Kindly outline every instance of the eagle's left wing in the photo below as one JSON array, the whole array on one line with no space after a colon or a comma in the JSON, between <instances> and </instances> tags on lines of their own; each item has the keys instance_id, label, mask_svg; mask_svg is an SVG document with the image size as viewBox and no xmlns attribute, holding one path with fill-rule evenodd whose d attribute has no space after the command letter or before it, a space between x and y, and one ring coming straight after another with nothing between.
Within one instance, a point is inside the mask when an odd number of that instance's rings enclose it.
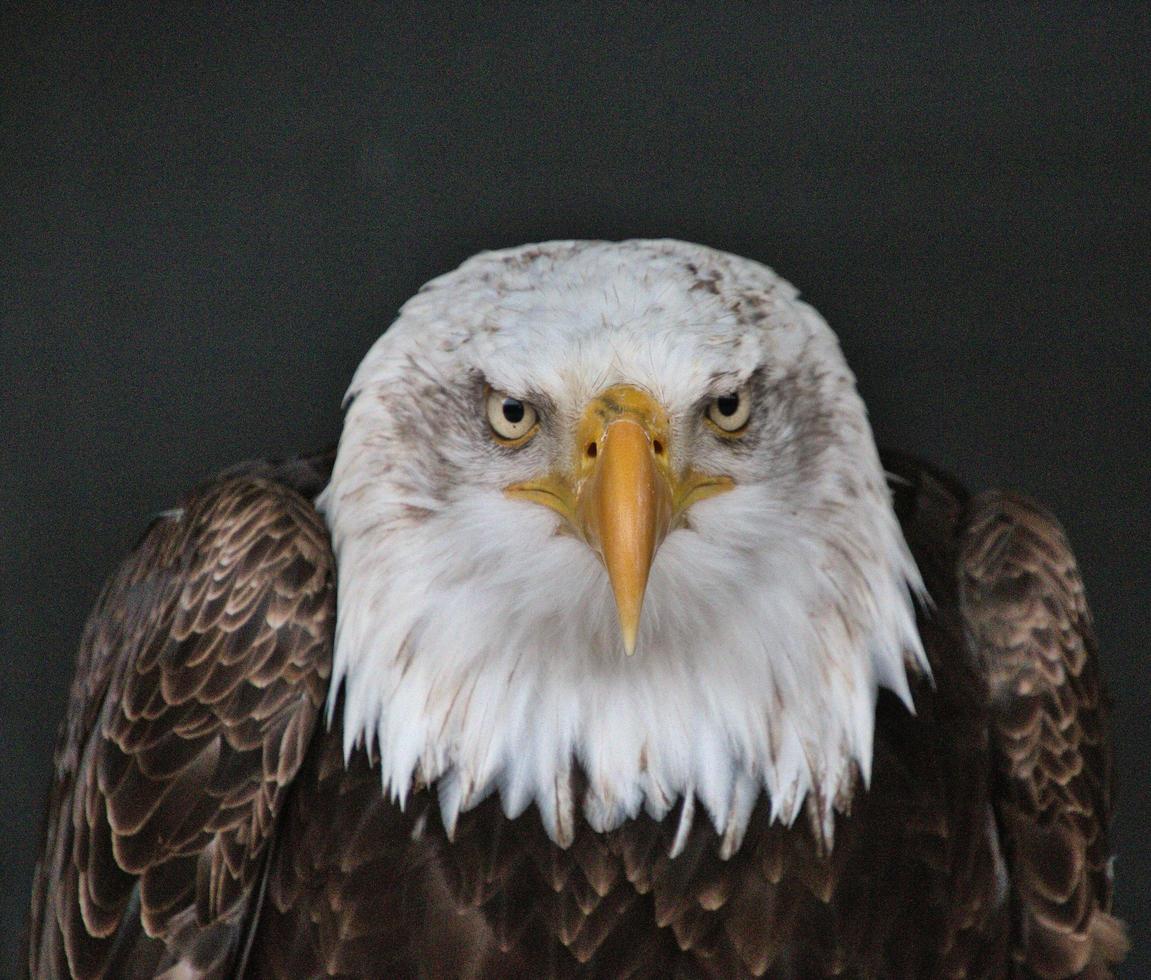
<instances>
[{"instance_id":1,"label":"eagle's left wing","mask_svg":"<svg viewBox=\"0 0 1151 980\"><path fill-rule=\"evenodd\" d=\"M1088 610L1077 565L1063 531L1052 516L1024 497L995 491L972 500L960 534L959 583L964 622L988 690L990 745L996 771L993 795L1008 868L1015 923L1015 956L1029 977L1110 977L1109 966L1126 952L1123 925L1111 915L1108 830L1111 813L1112 773L1105 701Z\"/></svg>"},{"instance_id":2,"label":"eagle's left wing","mask_svg":"<svg viewBox=\"0 0 1151 980\"><path fill-rule=\"evenodd\" d=\"M29 961L32 976L114 977L230 975L258 906L264 864L286 794L306 751L326 693L334 615L334 563L325 526L311 504L293 488L308 476L256 466L214 482L188 498L180 511L157 520L105 588L85 629L65 724L58 743L45 839L33 890Z\"/></svg>"}]
</instances>

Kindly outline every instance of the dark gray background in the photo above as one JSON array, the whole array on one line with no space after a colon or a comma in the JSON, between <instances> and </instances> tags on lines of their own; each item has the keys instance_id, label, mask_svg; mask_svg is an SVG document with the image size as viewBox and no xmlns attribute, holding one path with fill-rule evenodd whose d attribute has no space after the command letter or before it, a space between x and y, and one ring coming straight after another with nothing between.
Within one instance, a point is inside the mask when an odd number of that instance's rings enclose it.
<instances>
[{"instance_id":1,"label":"dark gray background","mask_svg":"<svg viewBox=\"0 0 1151 980\"><path fill-rule=\"evenodd\" d=\"M319 447L338 436L340 397L360 356L419 284L480 249L558 237L677 236L763 259L794 281L840 333L883 443L915 451L958 473L973 487L1020 485L1059 512L1081 557L1116 705L1121 794L1116 831L1119 910L1138 929L1148 920L1148 702L1149 249L1151 32L1146 4L1091 13L1076 4L1024 8L715 6L597 9L528 4L434 12L415 5L240 16L222 8L7 12L2 24L0 288L3 450L0 460L0 553L3 677L0 706L2 969L14 970L52 742L82 621L100 583L153 514L206 474L239 459ZM1151 975L1151 952L1138 945L1125 976Z\"/></svg>"}]
</instances>

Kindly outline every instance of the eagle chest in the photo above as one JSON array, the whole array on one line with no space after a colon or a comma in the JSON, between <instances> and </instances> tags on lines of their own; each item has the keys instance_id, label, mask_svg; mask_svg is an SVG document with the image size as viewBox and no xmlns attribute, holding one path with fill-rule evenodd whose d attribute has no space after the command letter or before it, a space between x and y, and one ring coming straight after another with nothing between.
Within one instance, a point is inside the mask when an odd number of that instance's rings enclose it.
<instances>
[{"instance_id":1,"label":"eagle chest","mask_svg":"<svg viewBox=\"0 0 1151 980\"><path fill-rule=\"evenodd\" d=\"M420 791L401 810L381 793L379 771L359 749L345 768L339 730L316 739L285 814L285 831L270 865L266 896L247 966L251 976L607 977L882 976L993 976L1004 951L1006 916L994 903L996 865L986 826L986 809L970 786L963 809L948 808L936 793L947 781L893 765L878 770L871 792L859 795L852 815L839 821L831 854L820 848L803 819L790 829L771 822L766 799L754 811L742 847L726 861L719 856L719 838L707 817L696 816L675 857L681 807L660 822L643 815L604 835L581 823L567 849L552 843L534 809L510 821L494 797L461 815L451 841L443 829L433 792Z\"/></svg>"}]
</instances>

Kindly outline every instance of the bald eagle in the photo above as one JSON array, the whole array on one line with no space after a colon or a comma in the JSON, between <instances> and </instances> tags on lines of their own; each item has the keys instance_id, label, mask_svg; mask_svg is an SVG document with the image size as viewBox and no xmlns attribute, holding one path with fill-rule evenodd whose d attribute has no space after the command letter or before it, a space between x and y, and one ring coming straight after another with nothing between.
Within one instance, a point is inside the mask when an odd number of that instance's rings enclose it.
<instances>
[{"instance_id":1,"label":"bald eagle","mask_svg":"<svg viewBox=\"0 0 1151 980\"><path fill-rule=\"evenodd\" d=\"M338 453L233 468L157 519L105 589L86 627L61 736L31 911L29 965L33 976L122 977L1106 977L1125 951L1124 927L1112 914L1108 834L1112 777L1104 695L1080 575L1062 530L1036 503L1006 492L971 496L949 477L913 459L877 451L855 383L829 327L787 282L759 263L677 241L572 242L484 253L422 288L366 356L351 383Z\"/></svg>"}]
</instances>

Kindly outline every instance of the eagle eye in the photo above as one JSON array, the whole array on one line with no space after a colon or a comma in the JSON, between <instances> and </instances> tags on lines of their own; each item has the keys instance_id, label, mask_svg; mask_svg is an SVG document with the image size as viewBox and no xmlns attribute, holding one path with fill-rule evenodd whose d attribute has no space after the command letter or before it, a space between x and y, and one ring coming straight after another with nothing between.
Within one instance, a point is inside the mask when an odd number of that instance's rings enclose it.
<instances>
[{"instance_id":1,"label":"eagle eye","mask_svg":"<svg viewBox=\"0 0 1151 980\"><path fill-rule=\"evenodd\" d=\"M486 412L491 429L498 440L506 444L518 444L525 441L535 432L538 422L538 413L531 404L494 389L489 389L486 398Z\"/></svg>"},{"instance_id":2,"label":"eagle eye","mask_svg":"<svg viewBox=\"0 0 1151 980\"><path fill-rule=\"evenodd\" d=\"M712 399L707 406L706 415L709 422L723 434L732 435L740 433L746 426L750 415L751 407L750 392L746 386L733 392Z\"/></svg>"}]
</instances>

